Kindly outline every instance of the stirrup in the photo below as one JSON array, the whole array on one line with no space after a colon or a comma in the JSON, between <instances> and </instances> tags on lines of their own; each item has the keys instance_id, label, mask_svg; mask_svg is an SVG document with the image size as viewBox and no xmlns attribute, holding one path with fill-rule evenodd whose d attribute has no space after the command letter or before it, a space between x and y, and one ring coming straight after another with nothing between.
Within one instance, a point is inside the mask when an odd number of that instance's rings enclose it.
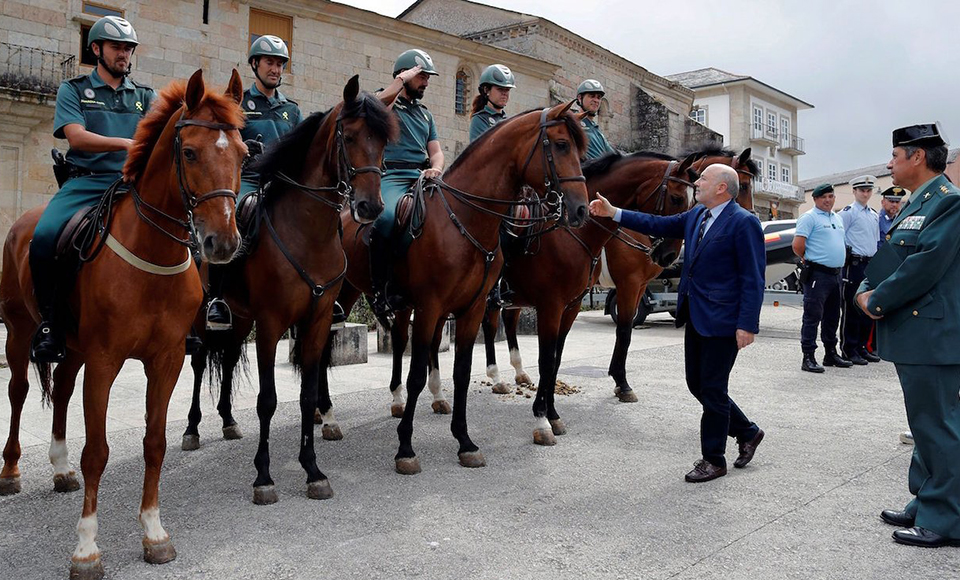
<instances>
[{"instance_id":1,"label":"stirrup","mask_svg":"<svg viewBox=\"0 0 960 580\"><path fill-rule=\"evenodd\" d=\"M209 301L207 306L205 318L205 326L208 331L221 331L232 330L232 311L224 300L220 298L214 298ZM226 320L220 319L212 319L210 315L221 315L225 310L226 316ZM220 313L214 311L215 307L221 307Z\"/></svg>"},{"instance_id":2,"label":"stirrup","mask_svg":"<svg viewBox=\"0 0 960 580\"><path fill-rule=\"evenodd\" d=\"M394 311L389 302L386 296L382 291L376 294L371 302L371 309L374 315L382 327L387 331L391 330L395 320L395 316Z\"/></svg>"},{"instance_id":3,"label":"stirrup","mask_svg":"<svg viewBox=\"0 0 960 580\"><path fill-rule=\"evenodd\" d=\"M333 305L333 309L331 325L331 330L338 330L344 328L346 323L347 317L342 306L339 302L335 301Z\"/></svg>"}]
</instances>

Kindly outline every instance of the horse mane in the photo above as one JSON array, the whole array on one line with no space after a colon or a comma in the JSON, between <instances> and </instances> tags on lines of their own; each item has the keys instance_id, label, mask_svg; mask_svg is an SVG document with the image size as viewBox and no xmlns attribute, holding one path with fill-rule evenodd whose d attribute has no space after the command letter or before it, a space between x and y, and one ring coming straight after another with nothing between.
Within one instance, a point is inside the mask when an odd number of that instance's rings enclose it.
<instances>
[{"instance_id":1,"label":"horse mane","mask_svg":"<svg viewBox=\"0 0 960 580\"><path fill-rule=\"evenodd\" d=\"M128 154L123 170L123 175L130 182L141 175L156 144L170 119L183 105L187 85L186 81L179 80L172 82L165 87L151 106L149 111L139 123L133 137L134 143ZM240 127L244 126L245 120L241 107L230 97L213 91L208 86L199 107L209 106L216 121Z\"/></svg>"},{"instance_id":2,"label":"horse mane","mask_svg":"<svg viewBox=\"0 0 960 580\"><path fill-rule=\"evenodd\" d=\"M641 151L628 154L624 154L619 152L612 152L595 159L589 160L582 164L583 174L588 179L607 172L615 164L623 160L636 159L652 159L668 161L676 161L676 158L669 155L657 152L645 151Z\"/></svg>"},{"instance_id":3,"label":"horse mane","mask_svg":"<svg viewBox=\"0 0 960 580\"><path fill-rule=\"evenodd\" d=\"M309 147L324 121L337 107L324 112L316 112L312 114L270 146L266 150L255 162L252 169L261 175L261 179L265 182L279 173L293 174L303 167ZM399 126L395 117L378 98L363 91L359 99L343 108L343 118L365 117L367 125L374 134L388 142L395 141L399 133Z\"/></svg>"},{"instance_id":4,"label":"horse mane","mask_svg":"<svg viewBox=\"0 0 960 580\"><path fill-rule=\"evenodd\" d=\"M506 126L518 118L533 112L539 112L543 109L531 109L515 115L499 123L486 131L463 150L454 162L447 170L447 172L453 171L461 164L462 160L470 156L474 150L478 148L495 133L502 130ZM586 151L587 143L586 135L580 126L575 115L568 111L561 117L577 148L578 155Z\"/></svg>"},{"instance_id":5,"label":"horse mane","mask_svg":"<svg viewBox=\"0 0 960 580\"><path fill-rule=\"evenodd\" d=\"M698 161L706 157L714 157L712 156L731 158L738 157L739 154L729 149L718 146L714 144L708 144L698 148L694 148L684 152L683 156L695 155L694 161ZM746 161L746 168L754 175L759 175L759 168L754 160L751 158Z\"/></svg>"}]
</instances>

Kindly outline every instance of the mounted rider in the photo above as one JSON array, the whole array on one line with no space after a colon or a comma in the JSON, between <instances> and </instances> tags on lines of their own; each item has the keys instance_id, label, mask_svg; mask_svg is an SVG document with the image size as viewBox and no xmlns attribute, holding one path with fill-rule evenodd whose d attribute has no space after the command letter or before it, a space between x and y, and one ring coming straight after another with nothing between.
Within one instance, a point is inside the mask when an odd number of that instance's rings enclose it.
<instances>
[{"instance_id":1,"label":"mounted rider","mask_svg":"<svg viewBox=\"0 0 960 580\"><path fill-rule=\"evenodd\" d=\"M278 140L302 121L302 114L298 104L281 93L278 88L282 83L282 74L289 59L289 49L282 39L273 35L262 35L253 42L248 52L248 62L255 76L254 84L244 93L241 105L247 122L241 130L241 136L248 148L249 158L241 173L241 185L238 203L246 196L258 190L260 183L260 175L251 169L249 161L264 151L264 147ZM209 270L209 287L210 299L206 313L206 329L212 331L232 329L232 315L227 304L222 298L223 268L210 265Z\"/></svg>"},{"instance_id":2,"label":"mounted rider","mask_svg":"<svg viewBox=\"0 0 960 580\"><path fill-rule=\"evenodd\" d=\"M394 304L399 303L393 296L388 297L388 284L393 264L393 251L389 241L394 225L397 205L400 199L414 184L422 174L427 178L440 177L444 166L444 156L441 149L433 116L427 108L420 102L432 76L439 75L430 56L422 50L412 49L401 53L395 62L393 72L394 82L378 93L379 98L390 107L399 121L400 137L396 142L389 143L384 152L384 174L381 180L381 193L385 208L374 224L370 238L371 279L374 291L373 308L375 315L387 329L392 324Z\"/></svg>"},{"instance_id":3,"label":"mounted rider","mask_svg":"<svg viewBox=\"0 0 960 580\"><path fill-rule=\"evenodd\" d=\"M504 109L509 100L510 90L516 87L513 72L503 64L494 64L487 67L480 76L478 90L478 95L474 98L469 133L469 139L471 143L487 130L504 120L506 116Z\"/></svg>"},{"instance_id":4,"label":"mounted rider","mask_svg":"<svg viewBox=\"0 0 960 580\"><path fill-rule=\"evenodd\" d=\"M581 120L581 125L588 136L588 145L585 160L594 159L615 151L606 138L596 121L597 115L605 92L603 87L599 81L592 79L587 79L580 84L577 91L577 101L582 111L586 113L586 117Z\"/></svg>"},{"instance_id":5,"label":"mounted rider","mask_svg":"<svg viewBox=\"0 0 960 580\"><path fill-rule=\"evenodd\" d=\"M105 16L92 25L88 37L89 47L97 59L97 67L89 73L63 82L58 89L54 121L54 137L69 141L65 165L55 165L59 179L66 179L45 209L36 227L30 244L29 261L41 322L31 344L30 360L40 363L54 363L63 360L66 354L63 330L56 314L60 282L56 259L56 241L69 219L79 210L97 204L106 190L119 179L138 123L157 96L153 89L130 79L132 57L139 43L135 30L129 22L116 16Z\"/></svg>"}]
</instances>

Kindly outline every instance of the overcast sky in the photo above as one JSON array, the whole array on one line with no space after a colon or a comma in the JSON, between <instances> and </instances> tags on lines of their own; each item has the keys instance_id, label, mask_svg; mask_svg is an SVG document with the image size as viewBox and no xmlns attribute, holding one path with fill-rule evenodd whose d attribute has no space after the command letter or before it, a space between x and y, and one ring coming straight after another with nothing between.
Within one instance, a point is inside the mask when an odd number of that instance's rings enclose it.
<instances>
[{"instance_id":1,"label":"overcast sky","mask_svg":"<svg viewBox=\"0 0 960 580\"><path fill-rule=\"evenodd\" d=\"M712 0L639 1L635 0L482 0L486 4L544 17L658 74L665 75L711 66L738 74L749 75L815 106L799 113L798 135L806 140L806 155L800 157L800 180L888 161L891 129L904 125L939 120L954 147L960 147L960 2L953 0L798 1ZM338 0L344 3L395 17L414 0Z\"/></svg>"}]
</instances>

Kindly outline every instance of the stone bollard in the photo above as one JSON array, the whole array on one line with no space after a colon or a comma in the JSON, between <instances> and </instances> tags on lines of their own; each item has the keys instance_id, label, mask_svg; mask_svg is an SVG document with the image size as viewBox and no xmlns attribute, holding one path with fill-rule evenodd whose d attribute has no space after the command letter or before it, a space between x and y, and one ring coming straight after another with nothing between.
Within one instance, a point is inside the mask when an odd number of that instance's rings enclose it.
<instances>
[{"instance_id":1,"label":"stone bollard","mask_svg":"<svg viewBox=\"0 0 960 580\"><path fill-rule=\"evenodd\" d=\"M354 323L346 323L344 327L333 331L333 345L331 355L331 366L342 366L367 363L368 357L368 329L366 325ZM294 342L292 336L289 340L290 353L288 360L292 361Z\"/></svg>"},{"instance_id":2,"label":"stone bollard","mask_svg":"<svg viewBox=\"0 0 960 580\"><path fill-rule=\"evenodd\" d=\"M392 353L392 338L389 332L385 332L378 322L377 327L377 343L378 353ZM451 337L453 334L453 321L449 320L444 324L439 348L439 352L447 352L450 348ZM411 343L409 339L403 354L409 356L411 353ZM412 321L408 335L412 337L413 331Z\"/></svg>"}]
</instances>

